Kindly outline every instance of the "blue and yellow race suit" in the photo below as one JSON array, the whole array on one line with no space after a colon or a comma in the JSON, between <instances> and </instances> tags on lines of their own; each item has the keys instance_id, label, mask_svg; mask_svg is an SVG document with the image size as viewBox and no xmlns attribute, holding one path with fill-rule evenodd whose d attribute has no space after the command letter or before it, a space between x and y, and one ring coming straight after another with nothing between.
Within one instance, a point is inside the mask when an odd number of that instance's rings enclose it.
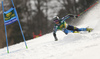
<instances>
[{"instance_id":1,"label":"blue and yellow race suit","mask_svg":"<svg viewBox=\"0 0 100 59\"><path fill-rule=\"evenodd\" d=\"M74 15L68 15L64 17L59 20L59 24L55 24L54 29L53 28L54 32L52 33L56 33L57 30L62 30L65 34L72 33L75 31L86 31L86 28L78 28L74 26L70 25L69 25L64 21L70 17L74 17Z\"/></svg>"},{"instance_id":2,"label":"blue and yellow race suit","mask_svg":"<svg viewBox=\"0 0 100 59\"><path fill-rule=\"evenodd\" d=\"M58 40L56 36L56 31L58 30L62 30L65 34L78 32L79 31L89 31L94 29L90 28L78 28L74 26L70 25L69 25L64 21L70 17L76 17L78 16L68 15L60 19L59 20L59 24L55 24L54 29L53 36L54 34L55 41L57 41Z\"/></svg>"}]
</instances>

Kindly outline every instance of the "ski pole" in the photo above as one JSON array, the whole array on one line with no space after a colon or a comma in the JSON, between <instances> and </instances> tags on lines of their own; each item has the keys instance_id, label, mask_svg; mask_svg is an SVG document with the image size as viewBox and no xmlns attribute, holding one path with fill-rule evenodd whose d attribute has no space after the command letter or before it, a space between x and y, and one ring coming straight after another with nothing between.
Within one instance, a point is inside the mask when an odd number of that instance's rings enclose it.
<instances>
[{"instance_id":1,"label":"ski pole","mask_svg":"<svg viewBox=\"0 0 100 59\"><path fill-rule=\"evenodd\" d=\"M85 10L78 15L76 16L79 16L86 12L87 11L94 6L100 2L98 0L97 2Z\"/></svg>"}]
</instances>

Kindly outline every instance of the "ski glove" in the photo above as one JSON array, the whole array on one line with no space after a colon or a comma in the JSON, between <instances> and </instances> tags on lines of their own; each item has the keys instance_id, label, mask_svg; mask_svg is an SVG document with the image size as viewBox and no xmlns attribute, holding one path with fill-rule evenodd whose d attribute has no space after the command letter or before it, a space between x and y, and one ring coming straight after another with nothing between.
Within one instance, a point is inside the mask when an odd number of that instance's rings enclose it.
<instances>
[{"instance_id":1,"label":"ski glove","mask_svg":"<svg viewBox=\"0 0 100 59\"><path fill-rule=\"evenodd\" d=\"M78 18L77 14L76 16L75 14L74 18Z\"/></svg>"},{"instance_id":2,"label":"ski glove","mask_svg":"<svg viewBox=\"0 0 100 59\"><path fill-rule=\"evenodd\" d=\"M55 33L53 33L53 35L55 39L56 42L58 40Z\"/></svg>"}]
</instances>

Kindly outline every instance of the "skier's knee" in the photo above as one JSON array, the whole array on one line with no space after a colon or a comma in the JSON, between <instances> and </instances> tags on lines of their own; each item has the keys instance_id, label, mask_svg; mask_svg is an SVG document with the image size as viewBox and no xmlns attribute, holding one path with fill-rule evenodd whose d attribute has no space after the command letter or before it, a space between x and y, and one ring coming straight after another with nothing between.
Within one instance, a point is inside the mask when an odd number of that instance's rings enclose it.
<instances>
[{"instance_id":1,"label":"skier's knee","mask_svg":"<svg viewBox=\"0 0 100 59\"><path fill-rule=\"evenodd\" d=\"M79 31L79 28L78 28L74 26L74 31Z\"/></svg>"},{"instance_id":2,"label":"skier's knee","mask_svg":"<svg viewBox=\"0 0 100 59\"><path fill-rule=\"evenodd\" d=\"M63 32L67 35L69 33Z\"/></svg>"},{"instance_id":3,"label":"skier's knee","mask_svg":"<svg viewBox=\"0 0 100 59\"><path fill-rule=\"evenodd\" d=\"M69 33L64 33L67 35Z\"/></svg>"}]
</instances>

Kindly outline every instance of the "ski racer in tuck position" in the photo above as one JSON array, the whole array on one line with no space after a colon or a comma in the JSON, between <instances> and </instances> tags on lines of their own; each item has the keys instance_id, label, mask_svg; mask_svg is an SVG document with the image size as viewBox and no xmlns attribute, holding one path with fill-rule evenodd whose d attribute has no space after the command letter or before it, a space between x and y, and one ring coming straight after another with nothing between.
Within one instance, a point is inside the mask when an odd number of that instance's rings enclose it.
<instances>
[{"instance_id":1,"label":"ski racer in tuck position","mask_svg":"<svg viewBox=\"0 0 100 59\"><path fill-rule=\"evenodd\" d=\"M58 40L56 36L56 31L58 30L62 30L65 34L72 33L79 33L79 31L86 31L90 32L94 29L90 28L78 28L74 26L68 24L64 21L70 17L78 18L77 17L79 16L73 15L66 15L66 16L61 18L61 19L57 16L54 17L53 20L55 24L54 28L53 29L53 35L55 39L56 42Z\"/></svg>"}]
</instances>

